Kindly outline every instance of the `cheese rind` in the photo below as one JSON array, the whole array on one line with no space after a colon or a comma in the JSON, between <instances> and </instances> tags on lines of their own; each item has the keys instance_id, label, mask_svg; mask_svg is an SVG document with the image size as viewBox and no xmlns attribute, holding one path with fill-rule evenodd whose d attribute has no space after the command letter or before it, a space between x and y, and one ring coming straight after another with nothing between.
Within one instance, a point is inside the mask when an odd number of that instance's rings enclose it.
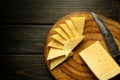
<instances>
[{"instance_id":1,"label":"cheese rind","mask_svg":"<svg viewBox=\"0 0 120 80\"><path fill-rule=\"evenodd\" d=\"M101 80L107 80L115 76L120 73L120 68L119 66L115 61L110 55L102 46L100 43L101 42L96 41L96 42L84 50L79 53L82 58L86 63L88 66L97 77Z\"/></svg>"}]
</instances>

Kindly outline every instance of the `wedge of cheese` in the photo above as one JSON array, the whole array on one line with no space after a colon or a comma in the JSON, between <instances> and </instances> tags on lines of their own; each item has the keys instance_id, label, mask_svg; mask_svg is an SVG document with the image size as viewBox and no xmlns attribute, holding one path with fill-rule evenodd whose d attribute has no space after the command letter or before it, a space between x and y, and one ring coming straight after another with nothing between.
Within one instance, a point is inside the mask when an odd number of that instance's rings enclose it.
<instances>
[{"instance_id":1,"label":"wedge of cheese","mask_svg":"<svg viewBox=\"0 0 120 80\"><path fill-rule=\"evenodd\" d=\"M67 41L66 42L64 45L64 48L66 56L68 56L71 51L83 40L84 36L78 36L80 37L76 37L72 39L70 39Z\"/></svg>"},{"instance_id":2,"label":"wedge of cheese","mask_svg":"<svg viewBox=\"0 0 120 80\"><path fill-rule=\"evenodd\" d=\"M69 38L67 34L60 28L57 28L53 30L58 33L60 35L65 39L68 40Z\"/></svg>"},{"instance_id":3,"label":"wedge of cheese","mask_svg":"<svg viewBox=\"0 0 120 80\"><path fill-rule=\"evenodd\" d=\"M83 51L79 53L82 58L86 63L88 66L92 71L98 78L98 79L103 80L107 80L115 76L120 73L120 68L119 66L110 55L102 46L100 43L100 42L97 41L89 47L84 50Z\"/></svg>"},{"instance_id":4,"label":"wedge of cheese","mask_svg":"<svg viewBox=\"0 0 120 80\"><path fill-rule=\"evenodd\" d=\"M67 41L66 42L64 46L64 49L63 50L55 48L53 48L51 47L49 51L49 53L47 59L48 60L50 60L64 55L67 57L69 56L69 55L72 51L81 41L84 37L85 36L80 36L82 37L77 37L73 39L71 39Z\"/></svg>"},{"instance_id":5,"label":"wedge of cheese","mask_svg":"<svg viewBox=\"0 0 120 80\"><path fill-rule=\"evenodd\" d=\"M71 20L66 20L66 25L67 23L68 27L74 36L74 37L78 36L78 33L76 29Z\"/></svg>"},{"instance_id":6,"label":"wedge of cheese","mask_svg":"<svg viewBox=\"0 0 120 80\"><path fill-rule=\"evenodd\" d=\"M48 43L48 46L53 48L64 49L64 45L57 41L53 39Z\"/></svg>"},{"instance_id":7,"label":"wedge of cheese","mask_svg":"<svg viewBox=\"0 0 120 80\"><path fill-rule=\"evenodd\" d=\"M68 57L67 57L64 55L57 58L55 58L51 60L50 61L50 70L52 70L63 62L69 57L73 55L73 53L72 51Z\"/></svg>"},{"instance_id":8,"label":"wedge of cheese","mask_svg":"<svg viewBox=\"0 0 120 80\"><path fill-rule=\"evenodd\" d=\"M52 36L51 37L62 44L65 44L66 40L59 35L60 34L56 34Z\"/></svg>"},{"instance_id":9,"label":"wedge of cheese","mask_svg":"<svg viewBox=\"0 0 120 80\"><path fill-rule=\"evenodd\" d=\"M66 33L70 39L73 38L74 38L74 36L71 32L67 25L65 24L60 24L60 26Z\"/></svg>"},{"instance_id":10,"label":"wedge of cheese","mask_svg":"<svg viewBox=\"0 0 120 80\"><path fill-rule=\"evenodd\" d=\"M49 53L47 59L48 60L49 60L60 57L61 56L65 56L64 50L54 48L50 48Z\"/></svg>"},{"instance_id":11,"label":"wedge of cheese","mask_svg":"<svg viewBox=\"0 0 120 80\"><path fill-rule=\"evenodd\" d=\"M73 23L76 28L77 31L79 35L83 35L84 26L85 22L85 17L71 17L71 19Z\"/></svg>"}]
</instances>

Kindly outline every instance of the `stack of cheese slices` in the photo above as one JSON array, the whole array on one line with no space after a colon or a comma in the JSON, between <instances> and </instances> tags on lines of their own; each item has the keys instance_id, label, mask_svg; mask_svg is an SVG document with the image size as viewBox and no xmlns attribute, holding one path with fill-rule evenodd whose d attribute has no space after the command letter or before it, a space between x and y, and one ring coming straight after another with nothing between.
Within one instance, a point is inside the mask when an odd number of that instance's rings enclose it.
<instances>
[{"instance_id":1,"label":"stack of cheese slices","mask_svg":"<svg viewBox=\"0 0 120 80\"><path fill-rule=\"evenodd\" d=\"M111 56L109 50L108 50L100 31L99 32L98 26L93 18L90 13L86 12L75 12L77 13L68 14L70 15L64 17L56 23L50 31L47 38L44 52L45 56L45 60L50 71L53 76L58 80L99 80L107 80L112 78L119 74L120 74L120 68L119 66ZM120 29L120 24L114 21L103 16L100 17L105 21L105 22L108 27L112 33L117 44L120 44L120 33L119 35ZM120 45L117 46L120 48ZM120 76L119 78L118 80L120 79Z\"/></svg>"},{"instance_id":2,"label":"stack of cheese slices","mask_svg":"<svg viewBox=\"0 0 120 80\"><path fill-rule=\"evenodd\" d=\"M52 39L51 40L48 44L48 45L50 48L49 53L47 59L48 60L50 60L50 70L54 69L57 66L64 61L70 56L72 55L72 51L81 41L84 38L83 33L84 25L85 21L85 17L71 17L71 19L69 20L67 20L63 23L65 24L59 24L60 27L58 28L53 29L56 33L56 34L51 36Z\"/></svg>"}]
</instances>

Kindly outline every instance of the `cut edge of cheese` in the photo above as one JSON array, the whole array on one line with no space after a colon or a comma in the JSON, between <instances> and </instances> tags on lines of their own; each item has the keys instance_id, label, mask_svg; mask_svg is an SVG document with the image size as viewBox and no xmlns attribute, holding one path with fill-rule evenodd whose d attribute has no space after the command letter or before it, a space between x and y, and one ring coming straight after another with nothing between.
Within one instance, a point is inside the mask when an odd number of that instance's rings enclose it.
<instances>
[{"instance_id":1,"label":"cut edge of cheese","mask_svg":"<svg viewBox=\"0 0 120 80\"><path fill-rule=\"evenodd\" d=\"M65 55L64 50L54 48L50 48L49 53L47 59L48 60L49 60L60 57L60 56L64 56Z\"/></svg>"},{"instance_id":2,"label":"cut edge of cheese","mask_svg":"<svg viewBox=\"0 0 120 80\"><path fill-rule=\"evenodd\" d=\"M62 63L69 57L73 55L73 52L70 52L70 55L67 57L64 55L57 58L55 58L51 60L50 61L50 70L52 70L56 67L60 65Z\"/></svg>"},{"instance_id":3,"label":"cut edge of cheese","mask_svg":"<svg viewBox=\"0 0 120 80\"><path fill-rule=\"evenodd\" d=\"M66 56L60 56L60 57L50 60L50 70L52 70L64 61L66 60Z\"/></svg>"},{"instance_id":4,"label":"cut edge of cheese","mask_svg":"<svg viewBox=\"0 0 120 80\"><path fill-rule=\"evenodd\" d=\"M68 24L60 24L60 26L66 33L70 39L74 38L74 36L71 32L67 25Z\"/></svg>"},{"instance_id":5,"label":"cut edge of cheese","mask_svg":"<svg viewBox=\"0 0 120 80\"><path fill-rule=\"evenodd\" d=\"M77 31L80 36L83 35L84 28L85 22L85 17L71 17L71 19L73 23L76 28Z\"/></svg>"},{"instance_id":6,"label":"cut edge of cheese","mask_svg":"<svg viewBox=\"0 0 120 80\"><path fill-rule=\"evenodd\" d=\"M120 73L120 68L119 66L115 61L110 55L103 47L100 43L101 42L97 41L95 43L90 46L79 53L82 58L91 70L98 78L98 79L103 80L107 80L111 78Z\"/></svg>"},{"instance_id":7,"label":"cut edge of cheese","mask_svg":"<svg viewBox=\"0 0 120 80\"><path fill-rule=\"evenodd\" d=\"M85 36L78 36L80 37L76 37L67 41L64 46L66 53L65 53L67 57L71 51L82 41Z\"/></svg>"},{"instance_id":8,"label":"cut edge of cheese","mask_svg":"<svg viewBox=\"0 0 120 80\"><path fill-rule=\"evenodd\" d=\"M74 36L75 37L79 35L76 29L71 20L67 20L65 21L68 27Z\"/></svg>"},{"instance_id":9,"label":"cut edge of cheese","mask_svg":"<svg viewBox=\"0 0 120 80\"><path fill-rule=\"evenodd\" d=\"M60 34L54 34L56 35L52 35L51 38L52 38L61 43L61 44L65 44L66 40L59 35Z\"/></svg>"},{"instance_id":10,"label":"cut edge of cheese","mask_svg":"<svg viewBox=\"0 0 120 80\"><path fill-rule=\"evenodd\" d=\"M68 40L69 38L67 34L60 28L55 28L54 31L58 33L60 35L65 39Z\"/></svg>"},{"instance_id":11,"label":"cut edge of cheese","mask_svg":"<svg viewBox=\"0 0 120 80\"><path fill-rule=\"evenodd\" d=\"M64 49L64 45L57 41L53 39L48 43L48 46L53 48Z\"/></svg>"}]
</instances>

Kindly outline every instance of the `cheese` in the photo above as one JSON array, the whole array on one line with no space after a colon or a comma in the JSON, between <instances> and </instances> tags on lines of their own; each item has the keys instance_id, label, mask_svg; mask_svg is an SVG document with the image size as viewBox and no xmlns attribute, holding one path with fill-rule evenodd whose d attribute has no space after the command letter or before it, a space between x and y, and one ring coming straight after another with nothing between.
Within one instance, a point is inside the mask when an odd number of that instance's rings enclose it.
<instances>
[{"instance_id":1,"label":"cheese","mask_svg":"<svg viewBox=\"0 0 120 80\"><path fill-rule=\"evenodd\" d=\"M57 41L53 39L48 43L49 48L50 47L61 49L64 49L64 45Z\"/></svg>"},{"instance_id":2,"label":"cheese","mask_svg":"<svg viewBox=\"0 0 120 80\"><path fill-rule=\"evenodd\" d=\"M73 53L72 51L68 57L67 57L63 55L63 56L58 57L51 60L50 61L50 70L52 70L63 62L69 57L73 55Z\"/></svg>"},{"instance_id":3,"label":"cheese","mask_svg":"<svg viewBox=\"0 0 120 80\"><path fill-rule=\"evenodd\" d=\"M65 53L67 57L71 51L79 44L84 37L85 36L79 36L81 37L77 37L69 40L65 43L64 47L65 49Z\"/></svg>"},{"instance_id":4,"label":"cheese","mask_svg":"<svg viewBox=\"0 0 120 80\"><path fill-rule=\"evenodd\" d=\"M65 24L60 24L60 26L66 33L70 39L73 38L74 38L74 36L71 32L67 25Z\"/></svg>"},{"instance_id":5,"label":"cheese","mask_svg":"<svg viewBox=\"0 0 120 80\"><path fill-rule=\"evenodd\" d=\"M65 56L64 50L54 48L50 48L49 53L47 59L48 60L50 60L64 55Z\"/></svg>"},{"instance_id":6,"label":"cheese","mask_svg":"<svg viewBox=\"0 0 120 80\"><path fill-rule=\"evenodd\" d=\"M68 40L69 38L67 34L60 28L55 28L57 29L54 29L57 33L65 39Z\"/></svg>"},{"instance_id":7,"label":"cheese","mask_svg":"<svg viewBox=\"0 0 120 80\"><path fill-rule=\"evenodd\" d=\"M52 36L51 37L62 44L65 44L66 40L59 35L57 34L56 34Z\"/></svg>"},{"instance_id":8,"label":"cheese","mask_svg":"<svg viewBox=\"0 0 120 80\"><path fill-rule=\"evenodd\" d=\"M89 47L84 50L83 51L79 53L82 58L86 63L88 66L92 71L98 78L98 79L103 80L107 80L115 76L120 73L120 68L119 66L110 55L102 46L97 40L96 42Z\"/></svg>"},{"instance_id":9,"label":"cheese","mask_svg":"<svg viewBox=\"0 0 120 80\"><path fill-rule=\"evenodd\" d=\"M53 69L64 61L66 60L66 56L60 56L60 57L50 60L50 70L52 70Z\"/></svg>"},{"instance_id":10,"label":"cheese","mask_svg":"<svg viewBox=\"0 0 120 80\"><path fill-rule=\"evenodd\" d=\"M71 20L66 20L66 24L67 24L70 30L74 36L74 37L78 36L78 33Z\"/></svg>"},{"instance_id":11,"label":"cheese","mask_svg":"<svg viewBox=\"0 0 120 80\"><path fill-rule=\"evenodd\" d=\"M76 28L77 31L79 35L83 35L84 26L85 22L85 17L71 17L71 19L73 23Z\"/></svg>"}]
</instances>

